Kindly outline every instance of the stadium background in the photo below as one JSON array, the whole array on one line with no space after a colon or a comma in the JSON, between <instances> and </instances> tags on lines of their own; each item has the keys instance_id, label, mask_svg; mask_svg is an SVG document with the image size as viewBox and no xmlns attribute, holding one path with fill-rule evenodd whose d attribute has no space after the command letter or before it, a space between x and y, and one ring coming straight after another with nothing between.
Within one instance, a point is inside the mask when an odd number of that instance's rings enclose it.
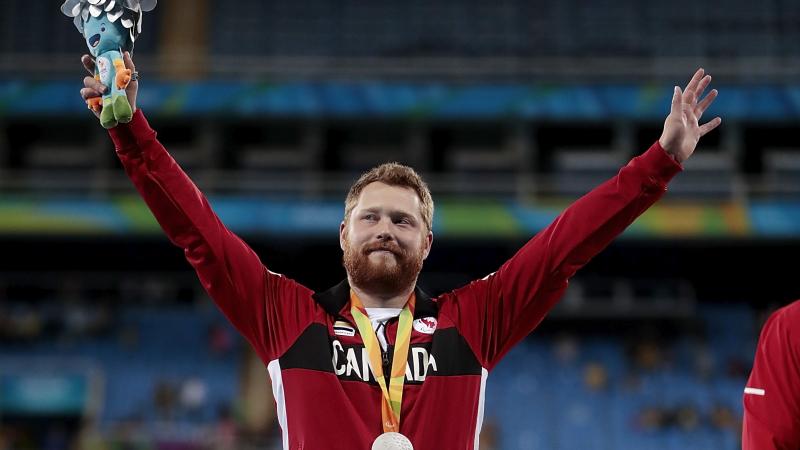
<instances>
[{"instance_id":1,"label":"stadium background","mask_svg":"<svg viewBox=\"0 0 800 450\"><path fill-rule=\"evenodd\" d=\"M388 159L416 166L429 181L436 201L435 244L420 281L428 292L439 293L491 272L572 200L607 177L658 138L673 84L683 84L698 66L709 70L721 95L707 116L722 115L723 127L705 138L665 198L576 276L566 297L539 329L509 355L489 379L482 449L735 449L739 442L742 392L765 313L800 296L795 276L800 229L800 151L794 131L800 117L800 4L790 0L693 2L477 0L422 2L164 0L146 19L134 56L142 78L138 101L167 147L211 200L227 225L245 237L271 268L319 290L343 278L336 235L345 191L361 170ZM229 449L278 448L278 432L265 371L203 293L180 250L169 245L115 161L110 141L79 98L85 45L57 2L2 0L0 40L0 449Z\"/></svg>"}]
</instances>

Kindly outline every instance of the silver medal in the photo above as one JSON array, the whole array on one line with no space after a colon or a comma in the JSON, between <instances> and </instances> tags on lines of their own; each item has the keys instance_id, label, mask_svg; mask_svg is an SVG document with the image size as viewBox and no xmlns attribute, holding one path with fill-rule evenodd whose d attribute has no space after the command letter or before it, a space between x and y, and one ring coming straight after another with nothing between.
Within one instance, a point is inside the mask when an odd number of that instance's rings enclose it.
<instances>
[{"instance_id":1,"label":"silver medal","mask_svg":"<svg viewBox=\"0 0 800 450\"><path fill-rule=\"evenodd\" d=\"M371 447L372 450L413 450L413 446L408 438L400 433L394 432L386 432L376 438Z\"/></svg>"}]
</instances>

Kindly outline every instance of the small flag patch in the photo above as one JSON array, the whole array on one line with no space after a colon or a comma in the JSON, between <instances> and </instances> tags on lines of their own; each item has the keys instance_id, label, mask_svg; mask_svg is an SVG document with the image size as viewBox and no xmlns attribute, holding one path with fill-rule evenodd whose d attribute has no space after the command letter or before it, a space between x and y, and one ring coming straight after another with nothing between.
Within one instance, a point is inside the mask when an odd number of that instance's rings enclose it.
<instances>
[{"instance_id":1,"label":"small flag patch","mask_svg":"<svg viewBox=\"0 0 800 450\"><path fill-rule=\"evenodd\" d=\"M334 334L341 336L347 336L351 337L355 335L355 329L346 322L344 321L336 321L333 326Z\"/></svg>"}]
</instances>

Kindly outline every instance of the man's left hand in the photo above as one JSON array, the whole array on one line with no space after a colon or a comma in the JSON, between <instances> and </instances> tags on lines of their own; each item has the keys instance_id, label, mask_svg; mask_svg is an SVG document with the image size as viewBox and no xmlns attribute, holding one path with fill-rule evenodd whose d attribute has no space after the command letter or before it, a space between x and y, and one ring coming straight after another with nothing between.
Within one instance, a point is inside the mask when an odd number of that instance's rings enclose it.
<instances>
[{"instance_id":1,"label":"man's left hand","mask_svg":"<svg viewBox=\"0 0 800 450\"><path fill-rule=\"evenodd\" d=\"M711 76L705 74L704 70L699 68L683 91L675 85L670 114L666 118L663 131L659 141L661 147L679 163L685 161L694 151L700 138L720 125L721 121L719 116L700 126L699 121L703 114L717 96L718 91L713 88L701 101L699 98L711 82Z\"/></svg>"}]
</instances>

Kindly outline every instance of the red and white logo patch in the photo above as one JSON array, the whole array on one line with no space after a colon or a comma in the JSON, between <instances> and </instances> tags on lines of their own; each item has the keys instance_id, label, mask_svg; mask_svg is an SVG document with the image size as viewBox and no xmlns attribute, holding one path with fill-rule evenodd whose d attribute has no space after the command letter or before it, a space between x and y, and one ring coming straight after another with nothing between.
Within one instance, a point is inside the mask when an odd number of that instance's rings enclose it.
<instances>
[{"instance_id":1,"label":"red and white logo patch","mask_svg":"<svg viewBox=\"0 0 800 450\"><path fill-rule=\"evenodd\" d=\"M433 334L437 327L438 323L437 319L434 317L423 317L425 318L420 318L413 321L413 328L417 331L424 334Z\"/></svg>"}]
</instances>

